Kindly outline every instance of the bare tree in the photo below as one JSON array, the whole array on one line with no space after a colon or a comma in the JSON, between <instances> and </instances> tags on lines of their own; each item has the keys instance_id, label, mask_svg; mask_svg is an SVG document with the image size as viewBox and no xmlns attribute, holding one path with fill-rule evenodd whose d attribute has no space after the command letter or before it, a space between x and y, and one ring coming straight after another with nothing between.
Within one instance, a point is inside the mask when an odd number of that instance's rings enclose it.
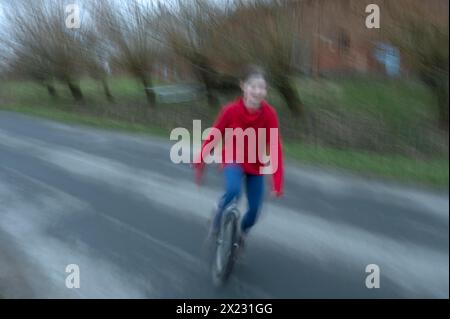
<instances>
[{"instance_id":1,"label":"bare tree","mask_svg":"<svg viewBox=\"0 0 450 319\"><path fill-rule=\"evenodd\" d=\"M430 90L436 97L438 109L438 124L441 129L448 131L449 127L449 90L448 92L449 65L448 2L434 0L425 2L402 0L392 2L386 1L386 5L389 13L388 19L389 33L386 37L399 46L402 51L407 64L411 68L413 72Z\"/></svg>"},{"instance_id":2,"label":"bare tree","mask_svg":"<svg viewBox=\"0 0 450 319\"><path fill-rule=\"evenodd\" d=\"M86 70L91 77L101 83L105 97L109 102L114 102L114 98L109 88L107 80L108 73L110 72L108 51L107 44L99 38L97 31L95 28L95 24L92 24L91 27L90 32L86 34L84 41L84 47L82 61Z\"/></svg>"},{"instance_id":3,"label":"bare tree","mask_svg":"<svg viewBox=\"0 0 450 319\"><path fill-rule=\"evenodd\" d=\"M295 39L298 35L298 22L300 18L300 6L302 2L284 1L272 1L256 0L252 1L234 0L232 4L233 12L227 15L227 19L218 29L219 34L214 38L222 44L220 52L221 59L231 65L238 67L244 63L256 63L264 66L267 70L275 87L284 99L292 114L301 115L303 111L303 104L297 91L291 82L293 71L292 65Z\"/></svg>"},{"instance_id":4,"label":"bare tree","mask_svg":"<svg viewBox=\"0 0 450 319\"><path fill-rule=\"evenodd\" d=\"M152 23L156 6L153 2L145 2L133 0L131 1L117 1L116 5L110 1L96 1L92 11L96 22L96 28L108 41L108 50L111 57L111 62L120 68L125 70L138 79L143 85L148 102L153 107L155 103L155 95L151 89L152 83L152 69L160 51L160 44L153 35L157 31Z\"/></svg>"},{"instance_id":5,"label":"bare tree","mask_svg":"<svg viewBox=\"0 0 450 319\"><path fill-rule=\"evenodd\" d=\"M43 85L47 90L50 96L54 97L58 96L56 89L54 85L54 75L52 71L52 67L47 60L39 58L40 57L33 54L29 55L26 51L16 51L14 56L8 59L11 71L15 74L21 77L29 78L39 84Z\"/></svg>"},{"instance_id":6,"label":"bare tree","mask_svg":"<svg viewBox=\"0 0 450 319\"><path fill-rule=\"evenodd\" d=\"M209 105L212 107L218 106L218 100L214 90L220 89L221 76L216 67L217 57L217 52L220 48L214 40L224 15L224 11L218 6L210 2L199 0L177 0L173 7L165 6L161 6L159 12L159 20L162 26L164 40L167 42L175 54L187 61L192 66L192 70L195 76L204 84Z\"/></svg>"},{"instance_id":7,"label":"bare tree","mask_svg":"<svg viewBox=\"0 0 450 319\"><path fill-rule=\"evenodd\" d=\"M77 29L68 29L65 24L65 2L56 0L37 0L32 2L24 1L18 1L7 5L5 11L6 18L9 22L12 38L7 42L15 54L17 64L23 72L27 73L33 78L50 83L53 78L60 80L67 84L72 95L77 100L83 100L83 95L78 83L79 77L83 71L81 58L83 57L83 28ZM48 88L51 94L52 89Z\"/></svg>"}]
</instances>

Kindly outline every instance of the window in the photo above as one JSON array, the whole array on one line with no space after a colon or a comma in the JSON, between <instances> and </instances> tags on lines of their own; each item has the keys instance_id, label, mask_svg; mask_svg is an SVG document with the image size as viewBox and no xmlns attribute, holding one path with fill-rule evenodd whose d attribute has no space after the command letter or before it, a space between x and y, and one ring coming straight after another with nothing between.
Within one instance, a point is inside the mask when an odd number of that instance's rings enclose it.
<instances>
[{"instance_id":1,"label":"window","mask_svg":"<svg viewBox=\"0 0 450 319\"><path fill-rule=\"evenodd\" d=\"M346 54L350 48L350 39L346 31L342 30L339 32L338 39L338 48L339 54Z\"/></svg>"}]
</instances>

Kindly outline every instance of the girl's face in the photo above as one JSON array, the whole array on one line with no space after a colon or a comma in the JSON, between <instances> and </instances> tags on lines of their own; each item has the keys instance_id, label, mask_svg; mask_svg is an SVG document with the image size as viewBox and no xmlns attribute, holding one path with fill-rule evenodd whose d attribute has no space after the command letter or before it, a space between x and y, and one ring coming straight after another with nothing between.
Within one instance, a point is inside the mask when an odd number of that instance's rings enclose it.
<instances>
[{"instance_id":1,"label":"girl's face","mask_svg":"<svg viewBox=\"0 0 450 319\"><path fill-rule=\"evenodd\" d=\"M267 86L266 82L264 78L260 76L254 76L249 78L244 82L241 83L241 89L243 90L244 98L245 102L248 107L259 107L262 100L264 100L267 94Z\"/></svg>"}]
</instances>

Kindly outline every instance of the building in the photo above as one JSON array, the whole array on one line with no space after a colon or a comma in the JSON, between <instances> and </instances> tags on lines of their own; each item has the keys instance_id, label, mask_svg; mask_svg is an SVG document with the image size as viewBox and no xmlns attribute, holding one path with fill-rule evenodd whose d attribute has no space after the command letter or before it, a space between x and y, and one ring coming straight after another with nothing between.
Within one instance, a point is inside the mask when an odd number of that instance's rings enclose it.
<instances>
[{"instance_id":1,"label":"building","mask_svg":"<svg viewBox=\"0 0 450 319\"><path fill-rule=\"evenodd\" d=\"M295 67L300 71L314 76L337 73L357 73L380 74L394 76L408 73L408 67L404 57L406 53L394 45L391 40L394 32L398 31L400 27L406 27L406 17L425 23L434 23L448 28L448 0L377 0L300 0L291 2L301 13L299 21L299 37L294 62ZM366 13L366 7L370 4L377 4L380 10L380 29L369 29L366 25L366 18L370 13Z\"/></svg>"}]
</instances>

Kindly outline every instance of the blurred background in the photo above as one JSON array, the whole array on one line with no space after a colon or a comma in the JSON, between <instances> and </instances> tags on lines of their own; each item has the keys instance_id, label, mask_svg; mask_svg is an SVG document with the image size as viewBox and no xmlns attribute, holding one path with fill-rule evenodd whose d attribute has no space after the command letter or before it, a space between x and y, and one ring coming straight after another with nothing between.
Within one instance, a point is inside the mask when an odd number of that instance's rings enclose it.
<instances>
[{"instance_id":1,"label":"blurred background","mask_svg":"<svg viewBox=\"0 0 450 319\"><path fill-rule=\"evenodd\" d=\"M86 114L95 123L119 123L125 128L157 131L164 134L176 127L192 127L192 119L201 119L206 123L211 123L222 104L240 94L236 76L243 64L258 63L267 70L271 84L269 100L278 110L288 152L305 162L338 166L384 176L442 186L448 182L448 0L417 1L413 0L379 1L380 29L366 28L366 7L371 1L358 0L276 1L119 1L87 1L37 0L39 1L1 1L0 20L2 27L0 54L0 102L2 107L32 113L75 120ZM79 5L80 27L71 30L64 23L71 12L65 10L65 6L72 3Z\"/></svg>"},{"instance_id":2,"label":"blurred background","mask_svg":"<svg viewBox=\"0 0 450 319\"><path fill-rule=\"evenodd\" d=\"M0 0L0 297L161 297L252 298L273 297L296 298L448 297L448 247L449 118L448 95L449 49L448 0L159 0ZM210 126L223 105L241 94L237 77L244 64L258 64L266 69L270 86L268 101L277 109L287 162L285 196L280 201L268 203L250 241L247 256L229 287L221 291L212 289L207 266L200 247L206 236L206 221L223 189L220 174L210 173L206 180L207 187L195 188L192 171L188 166L170 163L170 131L178 126L192 130L192 120L202 120L202 130ZM66 264L80 264L82 289L69 290L64 285ZM366 265L374 263L381 267L382 289L367 289L364 283ZM377 4L380 15L380 28L367 28L368 4Z\"/></svg>"}]
</instances>

